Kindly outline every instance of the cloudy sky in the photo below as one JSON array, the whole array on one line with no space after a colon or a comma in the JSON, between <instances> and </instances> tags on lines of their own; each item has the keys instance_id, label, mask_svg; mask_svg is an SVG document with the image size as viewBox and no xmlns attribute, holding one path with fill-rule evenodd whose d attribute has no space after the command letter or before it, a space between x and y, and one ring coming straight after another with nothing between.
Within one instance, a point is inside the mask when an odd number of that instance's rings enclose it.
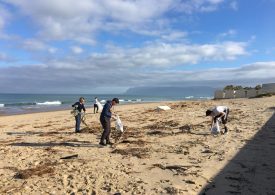
<instances>
[{"instance_id":1,"label":"cloudy sky","mask_svg":"<svg viewBox=\"0 0 275 195\"><path fill-rule=\"evenodd\" d=\"M120 93L130 87L149 86L193 86L198 85L219 87L228 84L254 85L265 82L275 82L275 0L77 0L0 0L0 92L27 93Z\"/></svg>"}]
</instances>

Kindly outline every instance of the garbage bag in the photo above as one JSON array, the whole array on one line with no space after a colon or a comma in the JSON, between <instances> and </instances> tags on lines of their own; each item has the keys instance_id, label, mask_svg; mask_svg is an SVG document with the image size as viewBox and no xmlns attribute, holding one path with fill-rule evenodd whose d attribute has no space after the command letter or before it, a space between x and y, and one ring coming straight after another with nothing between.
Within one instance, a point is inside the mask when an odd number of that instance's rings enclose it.
<instances>
[{"instance_id":1,"label":"garbage bag","mask_svg":"<svg viewBox=\"0 0 275 195\"><path fill-rule=\"evenodd\" d=\"M116 118L115 126L117 131L123 132L124 131L122 122L121 121L118 115Z\"/></svg>"}]
</instances>

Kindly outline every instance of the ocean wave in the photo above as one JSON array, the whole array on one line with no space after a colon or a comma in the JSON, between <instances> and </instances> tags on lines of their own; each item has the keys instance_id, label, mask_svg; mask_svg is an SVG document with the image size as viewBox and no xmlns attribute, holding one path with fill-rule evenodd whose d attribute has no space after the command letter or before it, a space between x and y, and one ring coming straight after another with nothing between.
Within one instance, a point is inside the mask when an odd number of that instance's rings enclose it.
<instances>
[{"instance_id":1,"label":"ocean wave","mask_svg":"<svg viewBox=\"0 0 275 195\"><path fill-rule=\"evenodd\" d=\"M6 105L4 104L0 104L0 107L4 107Z\"/></svg>"},{"instance_id":2,"label":"ocean wave","mask_svg":"<svg viewBox=\"0 0 275 195\"><path fill-rule=\"evenodd\" d=\"M193 96L186 96L185 99L193 99L195 97Z\"/></svg>"},{"instance_id":3,"label":"ocean wave","mask_svg":"<svg viewBox=\"0 0 275 195\"><path fill-rule=\"evenodd\" d=\"M9 106L7 107L12 106L25 106L32 105L36 105L36 103L20 102L22 103L12 103L4 104L4 106Z\"/></svg>"},{"instance_id":4,"label":"ocean wave","mask_svg":"<svg viewBox=\"0 0 275 195\"><path fill-rule=\"evenodd\" d=\"M106 100L102 100L99 102L104 103L106 102Z\"/></svg>"},{"instance_id":5,"label":"ocean wave","mask_svg":"<svg viewBox=\"0 0 275 195\"><path fill-rule=\"evenodd\" d=\"M40 103L38 102L37 101L36 105L60 105L63 103L60 101L47 101L45 102Z\"/></svg>"}]
</instances>

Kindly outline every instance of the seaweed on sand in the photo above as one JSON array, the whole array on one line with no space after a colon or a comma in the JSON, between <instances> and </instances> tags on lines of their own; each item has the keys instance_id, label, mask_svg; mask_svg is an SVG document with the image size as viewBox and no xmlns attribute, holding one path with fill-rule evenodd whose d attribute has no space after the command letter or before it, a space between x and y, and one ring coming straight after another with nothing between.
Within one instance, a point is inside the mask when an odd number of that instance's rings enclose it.
<instances>
[{"instance_id":1,"label":"seaweed on sand","mask_svg":"<svg viewBox=\"0 0 275 195\"><path fill-rule=\"evenodd\" d=\"M140 148L134 147L136 148L129 148L119 149L115 149L111 152L114 153L119 154L127 156L135 156L135 157L143 159L143 158L147 158L149 155L150 149L148 148Z\"/></svg>"},{"instance_id":2,"label":"seaweed on sand","mask_svg":"<svg viewBox=\"0 0 275 195\"><path fill-rule=\"evenodd\" d=\"M40 177L45 174L50 174L54 173L54 165L55 167L56 163L46 163L41 165L40 165L36 167L22 170L18 170L14 176L15 179L27 179L33 176L40 176Z\"/></svg>"}]
</instances>

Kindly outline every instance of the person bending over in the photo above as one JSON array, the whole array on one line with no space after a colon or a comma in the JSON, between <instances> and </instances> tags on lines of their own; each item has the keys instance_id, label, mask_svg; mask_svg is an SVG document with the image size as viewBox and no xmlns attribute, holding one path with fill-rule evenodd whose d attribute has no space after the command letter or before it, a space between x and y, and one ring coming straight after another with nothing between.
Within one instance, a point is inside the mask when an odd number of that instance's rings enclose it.
<instances>
[{"instance_id":1,"label":"person bending over","mask_svg":"<svg viewBox=\"0 0 275 195\"><path fill-rule=\"evenodd\" d=\"M206 116L210 116L212 117L212 121L211 121L212 123L211 128L212 128L214 123L216 123L218 119L222 119L221 120L224 125L224 132L222 133L226 134L228 133L228 129L226 125L228 118L229 112L229 108L225 106L216 106L216 107L212 109L208 109L206 112Z\"/></svg>"}]
</instances>

